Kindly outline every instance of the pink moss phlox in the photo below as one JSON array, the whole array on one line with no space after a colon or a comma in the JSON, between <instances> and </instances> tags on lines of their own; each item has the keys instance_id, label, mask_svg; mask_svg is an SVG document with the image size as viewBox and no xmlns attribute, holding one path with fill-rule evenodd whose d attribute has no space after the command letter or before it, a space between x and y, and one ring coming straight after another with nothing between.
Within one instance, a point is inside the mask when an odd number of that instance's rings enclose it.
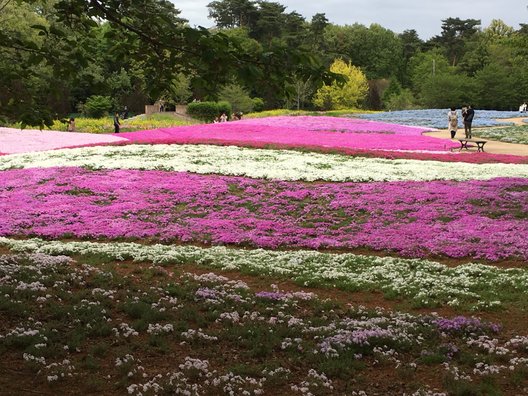
<instances>
[{"instance_id":1,"label":"pink moss phlox","mask_svg":"<svg viewBox=\"0 0 528 396\"><path fill-rule=\"evenodd\" d=\"M351 126L344 133L333 130L331 124L324 130L311 130L312 123L307 126L300 125L288 126L280 125L280 120L271 122L275 118L260 119L259 123L253 120L213 124L206 124L182 127L166 128L120 134L132 143L167 144L205 144L233 145L251 147L265 147L272 146L284 148L296 148L334 150L344 150L357 149L445 151L458 146L451 141L420 135L422 129L391 124L386 124L368 121L347 119L340 125L334 127L345 128L345 121ZM293 119L302 118L309 119L321 117L288 117ZM274 125L266 125L266 120Z\"/></svg>"},{"instance_id":2,"label":"pink moss phlox","mask_svg":"<svg viewBox=\"0 0 528 396\"><path fill-rule=\"evenodd\" d=\"M258 125L276 127L281 127L302 128L311 131L330 131L343 132L366 133L376 133L393 134L413 136L420 136L423 132L436 130L431 128L410 126L353 118L338 117L318 116L280 116L274 117L247 119L238 122L247 125Z\"/></svg>"},{"instance_id":3,"label":"pink moss phlox","mask_svg":"<svg viewBox=\"0 0 528 396\"><path fill-rule=\"evenodd\" d=\"M513 257L528 259L528 215L528 180L511 178L482 181L385 182L371 183L310 183L257 180L240 177L210 176L154 171L118 170L90 171L78 168L53 168L4 171L0 184L0 210L3 215L0 230L1 236L29 236L119 239L150 238L154 240L237 245L271 248L285 247L318 249L323 248L351 249L361 247L398 252L402 256L419 257L434 255L481 258L496 260Z\"/></svg>"}]
</instances>

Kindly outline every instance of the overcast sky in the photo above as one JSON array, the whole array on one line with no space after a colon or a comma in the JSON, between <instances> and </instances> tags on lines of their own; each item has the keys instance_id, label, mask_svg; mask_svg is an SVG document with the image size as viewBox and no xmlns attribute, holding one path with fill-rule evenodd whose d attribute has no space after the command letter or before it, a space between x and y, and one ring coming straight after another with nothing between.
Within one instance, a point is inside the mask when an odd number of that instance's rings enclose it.
<instances>
[{"instance_id":1,"label":"overcast sky","mask_svg":"<svg viewBox=\"0 0 528 396\"><path fill-rule=\"evenodd\" d=\"M442 20L450 17L464 19L481 19L483 29L488 26L492 19L500 19L517 30L520 23L528 23L528 0L464 0L351 0L327 0L323 1L305 0L272 0L287 6L286 12L296 11L302 15L309 21L315 13L324 13L331 23L341 25L358 23L368 26L372 23L376 23L399 34L408 29L415 29L424 41L431 37L440 33ZM191 26L198 26L211 27L214 23L209 19L207 5L213 0L172 0L176 7L182 11L180 16L188 20Z\"/></svg>"}]
</instances>

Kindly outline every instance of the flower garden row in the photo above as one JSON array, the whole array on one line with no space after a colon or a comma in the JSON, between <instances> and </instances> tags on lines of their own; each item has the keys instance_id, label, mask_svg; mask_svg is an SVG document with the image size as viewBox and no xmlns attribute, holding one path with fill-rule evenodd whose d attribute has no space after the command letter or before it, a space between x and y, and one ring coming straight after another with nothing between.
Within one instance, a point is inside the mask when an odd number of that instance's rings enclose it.
<instances>
[{"instance_id":1,"label":"flower garden row","mask_svg":"<svg viewBox=\"0 0 528 396\"><path fill-rule=\"evenodd\" d=\"M169 266L137 265L131 273L126 266L107 264L93 256L93 266L64 256L37 254L0 255L0 307L11 314L0 332L0 347L4 354L0 366L5 370L10 361L22 354L23 360L39 374L39 389L59 393L71 390L73 384L89 383L92 392L106 393L113 390L132 395L167 394L272 394L326 395L337 394L366 395L370 392L388 394L445 395L420 382L424 380L434 382L438 372L445 376L444 387L448 392L461 390L479 392L481 382L506 384L514 393L522 391L520 384L528 359L528 337L506 335L499 325L464 316L447 318L436 315L412 315L351 306L318 298L314 293L282 290L273 284L263 289L218 274L180 271ZM383 370L390 380L385 383L363 379L363 374L369 371ZM4 390L14 389L15 384L8 384Z\"/></svg>"},{"instance_id":2,"label":"flower garden row","mask_svg":"<svg viewBox=\"0 0 528 396\"><path fill-rule=\"evenodd\" d=\"M24 364L39 373L34 380L48 383L55 394L75 383L103 393L115 388L135 395L170 393L209 394L370 394L437 394L441 391L475 393L502 389L516 395L526 386L528 363L526 335L468 316L415 315L345 306L288 285L284 290L271 285L270 278L311 288L340 289L347 292L380 293L388 300L411 307L494 313L503 311L525 318L528 246L525 236L528 226L528 166L525 158L477 153L450 153L451 142L420 135L425 129L368 121L319 117L279 117L211 125L203 125L102 136L100 141L76 141L76 135L60 136L48 151L38 152L38 135L27 134L27 143L0 146L0 183L0 253L26 252L22 254L0 256L0 312L7 318L0 327L0 350L8 354L0 366ZM396 257L352 254L357 250ZM203 272L227 272L231 279ZM379 382L378 370L388 374ZM466 262L484 261L493 266Z\"/></svg>"},{"instance_id":3,"label":"flower garden row","mask_svg":"<svg viewBox=\"0 0 528 396\"><path fill-rule=\"evenodd\" d=\"M0 183L0 211L5 215L0 227L0 236L44 236L50 238L146 238L154 240L237 245L270 248L280 247L353 249L359 247L396 252L409 257L436 255L482 258L493 260L508 258L528 259L528 240L524 236L528 221L528 178L505 178L477 181L383 182L361 183L307 183L158 171L118 170L92 170L70 167L61 168L6 170Z\"/></svg>"},{"instance_id":4,"label":"flower garden row","mask_svg":"<svg viewBox=\"0 0 528 396\"><path fill-rule=\"evenodd\" d=\"M528 287L528 270L524 268L501 269L495 266L470 263L452 268L430 260L348 254L323 253L305 250L291 251L276 251L260 249L249 250L221 247L176 246L156 244L146 246L138 243L124 242L109 243L95 242L63 242L38 239L18 240L0 237L0 246L18 252L59 256L70 256L86 258L97 257L104 262L147 262L163 266L182 266L197 265L207 270L238 271L242 273L294 281L300 286L311 287L337 288L348 291L372 291L383 292L387 297L407 300L417 307L440 307L444 305L463 308L471 311L492 310L513 305L522 309L525 291ZM505 299L500 300L499 295L504 295Z\"/></svg>"},{"instance_id":5,"label":"flower garden row","mask_svg":"<svg viewBox=\"0 0 528 396\"><path fill-rule=\"evenodd\" d=\"M70 167L81 167L89 169L123 169L156 170L239 176L266 179L340 182L345 181L363 182L378 181L394 181L469 180L473 179L484 180L500 177L528 177L528 164L502 163L463 163L444 161L421 161L417 159L395 159L362 157L346 155L314 153L291 150L254 149L231 146L195 145L168 145L164 144L152 145L135 144L123 146L107 146L67 149L12 155L0 157L0 170L61 167L66 164ZM464 159L465 154L460 154L459 158Z\"/></svg>"}]
</instances>

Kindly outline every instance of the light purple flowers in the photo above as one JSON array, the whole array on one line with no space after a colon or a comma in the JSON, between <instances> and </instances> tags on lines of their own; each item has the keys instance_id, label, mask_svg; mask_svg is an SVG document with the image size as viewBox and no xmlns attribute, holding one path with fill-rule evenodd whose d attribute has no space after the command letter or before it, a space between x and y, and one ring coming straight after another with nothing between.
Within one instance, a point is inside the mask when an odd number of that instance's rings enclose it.
<instances>
[{"instance_id":1,"label":"light purple flowers","mask_svg":"<svg viewBox=\"0 0 528 396\"><path fill-rule=\"evenodd\" d=\"M489 330L497 334L500 330L500 325L492 323L483 323L479 318L471 317L458 316L452 319L446 318L441 318L433 321L433 324L436 325L439 330L443 332L481 332L484 330Z\"/></svg>"}]
</instances>

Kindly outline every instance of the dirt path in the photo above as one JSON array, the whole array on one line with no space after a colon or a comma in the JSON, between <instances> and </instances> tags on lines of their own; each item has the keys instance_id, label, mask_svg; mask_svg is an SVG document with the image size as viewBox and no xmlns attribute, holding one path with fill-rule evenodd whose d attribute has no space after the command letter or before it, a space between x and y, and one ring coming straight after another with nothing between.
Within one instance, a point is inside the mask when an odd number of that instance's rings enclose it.
<instances>
[{"instance_id":1,"label":"dirt path","mask_svg":"<svg viewBox=\"0 0 528 396\"><path fill-rule=\"evenodd\" d=\"M528 145L508 143L484 139L488 141L484 147L486 152L494 154L508 154L513 155L528 156ZM447 130L440 130L433 132L424 133L424 135L445 139L450 139L450 132ZM517 125L527 125L522 121L528 117L518 117L514 118L497 120L502 121L511 122ZM465 137L463 128L459 128L455 139ZM478 131L479 128L474 128L474 131Z\"/></svg>"}]
</instances>

